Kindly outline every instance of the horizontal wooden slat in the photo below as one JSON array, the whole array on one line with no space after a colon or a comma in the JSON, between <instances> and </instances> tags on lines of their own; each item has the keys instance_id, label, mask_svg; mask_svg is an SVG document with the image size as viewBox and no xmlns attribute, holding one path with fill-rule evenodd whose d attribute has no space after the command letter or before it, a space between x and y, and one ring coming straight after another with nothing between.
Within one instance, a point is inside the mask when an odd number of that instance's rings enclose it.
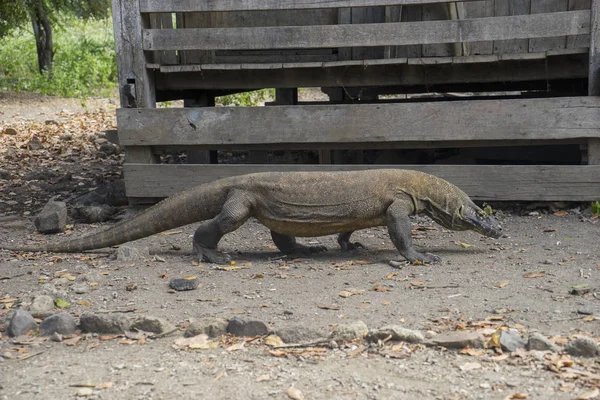
<instances>
[{"instance_id":1,"label":"horizontal wooden slat","mask_svg":"<svg viewBox=\"0 0 600 400\"><path fill-rule=\"evenodd\" d=\"M339 8L354 7L417 5L449 2L452 0L200 0L140 0L140 9L142 13L153 12L199 12L222 11L238 11L304 9Z\"/></svg>"},{"instance_id":2,"label":"horizontal wooden slat","mask_svg":"<svg viewBox=\"0 0 600 400\"><path fill-rule=\"evenodd\" d=\"M244 63L210 64L170 65L147 64L147 69L158 69L163 73L194 72L209 70L263 70L286 69L315 68L336 68L350 66L361 66L367 68L373 66L411 64L415 65L422 64L442 64L455 63L468 64L497 62L501 60L522 60L524 55L527 55L527 60L577 54L588 54L589 48L569 48L546 52L513 54L496 54L446 57L392 58L388 59L366 60L349 60L325 62L264 63Z\"/></svg>"},{"instance_id":3,"label":"horizontal wooden slat","mask_svg":"<svg viewBox=\"0 0 600 400\"><path fill-rule=\"evenodd\" d=\"M351 143L381 143L401 141L535 140L600 137L600 97L563 98L403 103L379 104L284 106L270 107L237 107L146 109L117 109L120 143L125 146L198 145L229 147L238 145L287 144L321 145Z\"/></svg>"},{"instance_id":4,"label":"horizontal wooden slat","mask_svg":"<svg viewBox=\"0 0 600 400\"><path fill-rule=\"evenodd\" d=\"M323 48L426 44L534 38L583 34L590 32L590 10L503 17L436 21L388 23L330 25L286 27L235 28L189 29L146 29L143 33L143 50L229 50L242 49L247 50L272 49Z\"/></svg>"},{"instance_id":5,"label":"horizontal wooden slat","mask_svg":"<svg viewBox=\"0 0 600 400\"><path fill-rule=\"evenodd\" d=\"M600 198L600 166L535 166L461 165L299 165L166 165L124 164L124 174L128 197L165 197L203 183L230 176L256 172L279 171L326 171L395 168L411 169L426 172L447 180L458 186L473 198L483 200L584 201L592 201Z\"/></svg>"}]
</instances>

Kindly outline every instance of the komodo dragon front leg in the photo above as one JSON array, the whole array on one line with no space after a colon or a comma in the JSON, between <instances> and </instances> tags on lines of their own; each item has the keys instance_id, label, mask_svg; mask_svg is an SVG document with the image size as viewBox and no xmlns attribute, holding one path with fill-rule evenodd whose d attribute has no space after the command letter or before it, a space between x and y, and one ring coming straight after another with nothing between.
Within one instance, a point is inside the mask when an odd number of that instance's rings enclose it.
<instances>
[{"instance_id":1,"label":"komodo dragon front leg","mask_svg":"<svg viewBox=\"0 0 600 400\"><path fill-rule=\"evenodd\" d=\"M388 207L386 215L386 221L390 237L395 246L402 256L412 263L416 261L423 263L441 262L440 257L429 253L419 253L413 248L412 239L411 223L409 217L414 212L413 205L405 201L395 201Z\"/></svg>"},{"instance_id":2,"label":"komodo dragon front leg","mask_svg":"<svg viewBox=\"0 0 600 400\"><path fill-rule=\"evenodd\" d=\"M231 257L217 251L217 244L224 235L237 229L251 216L252 208L252 203L245 192L237 190L233 190L230 194L223 206L221 212L215 217L209 220L203 221L196 230L193 237L193 250L197 255L200 262L204 261L212 263L223 264L227 264L231 262Z\"/></svg>"}]
</instances>

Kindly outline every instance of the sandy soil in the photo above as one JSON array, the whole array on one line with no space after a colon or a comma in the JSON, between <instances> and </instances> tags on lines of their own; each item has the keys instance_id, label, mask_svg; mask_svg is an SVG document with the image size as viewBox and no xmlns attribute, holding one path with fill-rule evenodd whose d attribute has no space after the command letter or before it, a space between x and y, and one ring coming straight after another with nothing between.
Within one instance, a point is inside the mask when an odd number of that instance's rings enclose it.
<instances>
[{"instance_id":1,"label":"sandy soil","mask_svg":"<svg viewBox=\"0 0 600 400\"><path fill-rule=\"evenodd\" d=\"M122 263L110 249L80 254L18 254L0 251L0 298L14 298L26 305L35 294L58 291L73 305L67 310L77 316L84 311L127 310L165 318L176 325L184 325L191 319L210 317L259 319L275 330L284 326L312 327L327 334L335 325L361 319L371 328L394 324L424 331L441 332L462 329L514 327L524 336L536 330L561 342L582 335L600 337L600 302L596 294L600 280L600 224L585 205L562 213L498 211L506 235L499 239L485 238L473 232L448 232L423 217L414 219L417 248L441 255L442 264L390 266L387 260L399 258L384 228L367 229L354 235L367 248L347 253L340 252L333 236L303 241L326 245L330 251L305 258L282 257L272 244L267 230L253 220L222 240L220 247L234 257L236 269L216 269L214 265L196 263L191 251L192 226L133 242L131 246L150 249L151 257ZM174 336L138 343L121 344L118 339L102 341L84 335L77 344L47 342L16 344L5 335L0 336L0 357L5 351L29 355L0 362L0 399L75 398L82 385L111 383L92 390L91 399L151 399L192 398L237 399L294 398L287 390L293 385L308 399L574 399L591 391L597 383L551 371L547 355L528 351L501 358L492 349L473 356L435 347L413 346L407 358L388 358L359 342L341 348L277 357L263 344L251 342L237 352L224 349L186 351L173 349ZM66 235L40 236L23 216L6 209L0 213L15 215L0 222L0 242L23 242L52 240ZM96 272L104 278L86 294L74 294L71 282L57 281L66 272L75 277ZM42 103L37 99L6 103L0 95L0 110L6 120L29 113L37 118L32 108ZM171 278L199 276L201 285L194 291L172 293L167 285ZM600 366L598 359L575 359L575 367L596 375ZM73 104L59 99L43 99L53 104L40 116L44 118ZM75 237L109 225L99 226L76 224L68 234ZM570 295L570 287L587 282L594 290L584 295ZM347 288L365 289L364 293L345 298L338 295ZM0 320L9 311L0 309Z\"/></svg>"}]
</instances>

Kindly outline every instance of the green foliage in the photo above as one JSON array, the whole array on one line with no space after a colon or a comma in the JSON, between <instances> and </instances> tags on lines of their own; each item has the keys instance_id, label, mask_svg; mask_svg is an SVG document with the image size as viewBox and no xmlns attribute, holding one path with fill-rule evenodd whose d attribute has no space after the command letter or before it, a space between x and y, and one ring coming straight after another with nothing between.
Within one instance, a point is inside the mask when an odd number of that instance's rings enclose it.
<instances>
[{"instance_id":1,"label":"green foliage","mask_svg":"<svg viewBox=\"0 0 600 400\"><path fill-rule=\"evenodd\" d=\"M597 215L600 215L600 201L595 201L597 202L592 203L592 212Z\"/></svg>"},{"instance_id":2,"label":"green foliage","mask_svg":"<svg viewBox=\"0 0 600 400\"><path fill-rule=\"evenodd\" d=\"M257 106L261 103L274 100L274 89L263 89L254 91L238 93L230 95L218 97L216 99L216 103L220 105L227 106Z\"/></svg>"},{"instance_id":3,"label":"green foliage","mask_svg":"<svg viewBox=\"0 0 600 400\"><path fill-rule=\"evenodd\" d=\"M54 46L55 56L52 77L38 72L36 46L31 28L16 28L0 40L0 90L30 91L66 97L83 97L95 95L112 90L116 87L117 74L111 18L86 20L60 13L55 31Z\"/></svg>"}]
</instances>

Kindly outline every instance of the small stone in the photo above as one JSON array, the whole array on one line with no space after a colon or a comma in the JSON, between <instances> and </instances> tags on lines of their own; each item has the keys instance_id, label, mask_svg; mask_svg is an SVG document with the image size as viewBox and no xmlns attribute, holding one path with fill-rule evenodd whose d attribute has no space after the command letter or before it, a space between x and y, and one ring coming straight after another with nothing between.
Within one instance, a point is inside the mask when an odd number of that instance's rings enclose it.
<instances>
[{"instance_id":1,"label":"small stone","mask_svg":"<svg viewBox=\"0 0 600 400\"><path fill-rule=\"evenodd\" d=\"M525 348L525 344L521 337L519 333L516 329L508 329L508 330L500 332L499 340L502 350L510 352L514 352L519 348Z\"/></svg>"},{"instance_id":2,"label":"small stone","mask_svg":"<svg viewBox=\"0 0 600 400\"><path fill-rule=\"evenodd\" d=\"M265 335L270 331L264 322L256 320L251 320L247 321L237 317L233 317L229 322L227 326L227 332L237 336L256 336Z\"/></svg>"},{"instance_id":3,"label":"small stone","mask_svg":"<svg viewBox=\"0 0 600 400\"><path fill-rule=\"evenodd\" d=\"M92 333L121 334L130 329L132 322L130 318L122 314L110 315L87 313L83 313L80 318L80 324L82 331Z\"/></svg>"},{"instance_id":4,"label":"small stone","mask_svg":"<svg viewBox=\"0 0 600 400\"><path fill-rule=\"evenodd\" d=\"M18 132L15 128L11 127L6 127L4 130L3 134L14 136L18 134Z\"/></svg>"},{"instance_id":5,"label":"small stone","mask_svg":"<svg viewBox=\"0 0 600 400\"><path fill-rule=\"evenodd\" d=\"M65 227L67 219L67 208L64 202L50 200L44 207L34 220L35 225L37 230L42 233L55 233L63 231Z\"/></svg>"},{"instance_id":6,"label":"small stone","mask_svg":"<svg viewBox=\"0 0 600 400\"><path fill-rule=\"evenodd\" d=\"M280 328L275 331L275 334L281 338L284 343L305 343L312 342L325 339L327 335L320 331L306 326L300 325L293 326L285 326Z\"/></svg>"},{"instance_id":7,"label":"small stone","mask_svg":"<svg viewBox=\"0 0 600 400\"><path fill-rule=\"evenodd\" d=\"M581 337L569 343L565 347L565 351L569 354L573 356L580 357L595 357L600 355L600 349L597 343L592 338L586 337Z\"/></svg>"},{"instance_id":8,"label":"small stone","mask_svg":"<svg viewBox=\"0 0 600 400\"><path fill-rule=\"evenodd\" d=\"M358 339L362 339L366 337L368 333L368 326L362 321L358 320L347 323L339 324L333 329L329 336L332 340L340 340L342 341Z\"/></svg>"},{"instance_id":9,"label":"small stone","mask_svg":"<svg viewBox=\"0 0 600 400\"><path fill-rule=\"evenodd\" d=\"M588 293L591 291L591 287L586 283L582 283L584 284L580 284L572 286L569 292L570 294L575 295L583 295Z\"/></svg>"},{"instance_id":10,"label":"small stone","mask_svg":"<svg viewBox=\"0 0 600 400\"><path fill-rule=\"evenodd\" d=\"M48 295L39 295L34 297L32 303L29 307L29 310L33 317L38 318L45 318L53 314L54 314L55 307L54 298Z\"/></svg>"},{"instance_id":11,"label":"small stone","mask_svg":"<svg viewBox=\"0 0 600 400\"><path fill-rule=\"evenodd\" d=\"M43 336L50 336L56 333L68 336L74 334L77 327L75 319L71 314L63 312L55 315L53 315L44 319L40 326L41 331Z\"/></svg>"},{"instance_id":12,"label":"small stone","mask_svg":"<svg viewBox=\"0 0 600 400\"><path fill-rule=\"evenodd\" d=\"M117 261L124 263L129 263L139 261L143 261L146 259L150 258L149 247L135 247L128 245L120 245L117 251Z\"/></svg>"},{"instance_id":13,"label":"small stone","mask_svg":"<svg viewBox=\"0 0 600 400\"><path fill-rule=\"evenodd\" d=\"M0 170L0 180L10 180L12 177L10 173L9 172L4 170Z\"/></svg>"},{"instance_id":14,"label":"small stone","mask_svg":"<svg viewBox=\"0 0 600 400\"><path fill-rule=\"evenodd\" d=\"M50 339L55 342L62 342L63 340L63 335L57 332L55 332L51 335Z\"/></svg>"},{"instance_id":15,"label":"small stone","mask_svg":"<svg viewBox=\"0 0 600 400\"><path fill-rule=\"evenodd\" d=\"M531 211L533 212L529 212L528 215L531 216L538 216L541 214L537 211Z\"/></svg>"},{"instance_id":16,"label":"small stone","mask_svg":"<svg viewBox=\"0 0 600 400\"><path fill-rule=\"evenodd\" d=\"M582 315L594 315L594 311L592 309L586 308L581 308L577 310L578 313Z\"/></svg>"},{"instance_id":17,"label":"small stone","mask_svg":"<svg viewBox=\"0 0 600 400\"><path fill-rule=\"evenodd\" d=\"M71 289L77 294L83 294L88 293L90 288L88 284L86 283L81 283L73 285Z\"/></svg>"},{"instance_id":18,"label":"small stone","mask_svg":"<svg viewBox=\"0 0 600 400\"><path fill-rule=\"evenodd\" d=\"M26 334L29 330L36 329L37 325L32 315L28 312L22 309L17 309L14 313L10 321L8 328L8 335L12 337L18 336Z\"/></svg>"},{"instance_id":19,"label":"small stone","mask_svg":"<svg viewBox=\"0 0 600 400\"><path fill-rule=\"evenodd\" d=\"M484 348L484 340L482 335L478 332L456 331L454 332L439 334L432 339L433 344L447 348L461 349L466 347L477 348Z\"/></svg>"},{"instance_id":20,"label":"small stone","mask_svg":"<svg viewBox=\"0 0 600 400\"><path fill-rule=\"evenodd\" d=\"M76 281L81 282L95 282L97 283L102 281L106 279L106 277L100 273L95 271L91 271L87 273L79 275L76 277Z\"/></svg>"},{"instance_id":21,"label":"small stone","mask_svg":"<svg viewBox=\"0 0 600 400\"><path fill-rule=\"evenodd\" d=\"M59 278L53 280L52 283L55 286L66 286L70 284L70 281L66 278Z\"/></svg>"},{"instance_id":22,"label":"small stone","mask_svg":"<svg viewBox=\"0 0 600 400\"><path fill-rule=\"evenodd\" d=\"M137 330L159 334L167 333L176 329L174 325L164 319L156 317L150 316L143 316L134 320L129 330Z\"/></svg>"},{"instance_id":23,"label":"small stone","mask_svg":"<svg viewBox=\"0 0 600 400\"><path fill-rule=\"evenodd\" d=\"M369 332L369 337L367 338L371 341L383 340L389 337L392 341L401 341L411 343L422 343L425 339L423 335L420 331L415 330L411 330L398 325L389 325Z\"/></svg>"},{"instance_id":24,"label":"small stone","mask_svg":"<svg viewBox=\"0 0 600 400\"><path fill-rule=\"evenodd\" d=\"M534 332L529 335L527 344L526 349L530 351L533 350L542 351L546 351L559 352L559 346L558 346L543 335L537 332Z\"/></svg>"},{"instance_id":25,"label":"small stone","mask_svg":"<svg viewBox=\"0 0 600 400\"><path fill-rule=\"evenodd\" d=\"M72 134L66 133L59 136L59 139L63 141L71 141L73 138Z\"/></svg>"},{"instance_id":26,"label":"small stone","mask_svg":"<svg viewBox=\"0 0 600 400\"><path fill-rule=\"evenodd\" d=\"M203 318L198 320L194 321L189 325L184 333L184 337L193 337L201 334L205 334L210 337L218 337L224 335L227 331L228 321L224 319L220 318Z\"/></svg>"},{"instance_id":27,"label":"small stone","mask_svg":"<svg viewBox=\"0 0 600 400\"><path fill-rule=\"evenodd\" d=\"M187 279L175 278L177 279L172 279L170 282L170 287L175 290L178 291L187 291L196 289L199 285L201 280L197 278L193 279Z\"/></svg>"},{"instance_id":28,"label":"small stone","mask_svg":"<svg viewBox=\"0 0 600 400\"><path fill-rule=\"evenodd\" d=\"M36 150L40 150L44 148L44 147L40 139L35 135L33 135L29 141L28 145L28 149L31 150L35 151Z\"/></svg>"},{"instance_id":29,"label":"small stone","mask_svg":"<svg viewBox=\"0 0 600 400\"><path fill-rule=\"evenodd\" d=\"M77 397L87 397L93 395L93 393L94 393L92 388L82 388L78 390L76 394Z\"/></svg>"},{"instance_id":30,"label":"small stone","mask_svg":"<svg viewBox=\"0 0 600 400\"><path fill-rule=\"evenodd\" d=\"M479 387L483 389L490 389L491 387L491 386L488 382L484 382L480 384Z\"/></svg>"}]
</instances>

